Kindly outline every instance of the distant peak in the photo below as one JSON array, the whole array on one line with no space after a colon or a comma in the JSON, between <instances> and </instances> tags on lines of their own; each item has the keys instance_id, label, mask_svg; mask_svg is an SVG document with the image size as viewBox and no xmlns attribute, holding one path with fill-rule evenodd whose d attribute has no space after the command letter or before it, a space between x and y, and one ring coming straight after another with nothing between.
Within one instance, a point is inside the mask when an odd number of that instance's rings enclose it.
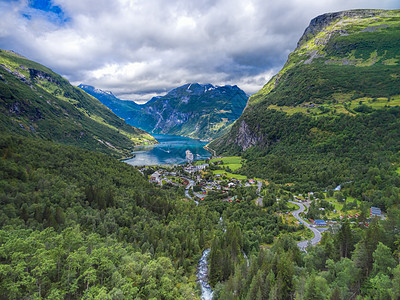
<instances>
[{"instance_id":1,"label":"distant peak","mask_svg":"<svg viewBox=\"0 0 400 300\"><path fill-rule=\"evenodd\" d=\"M89 90L93 90L96 89L92 86L84 84L79 84L78 87L82 89Z\"/></svg>"},{"instance_id":2,"label":"distant peak","mask_svg":"<svg viewBox=\"0 0 400 300\"><path fill-rule=\"evenodd\" d=\"M83 84L79 84L78 87L84 90L93 92L97 93L102 94L113 96L115 97L113 93L110 91L102 90L94 87L90 85Z\"/></svg>"}]
</instances>

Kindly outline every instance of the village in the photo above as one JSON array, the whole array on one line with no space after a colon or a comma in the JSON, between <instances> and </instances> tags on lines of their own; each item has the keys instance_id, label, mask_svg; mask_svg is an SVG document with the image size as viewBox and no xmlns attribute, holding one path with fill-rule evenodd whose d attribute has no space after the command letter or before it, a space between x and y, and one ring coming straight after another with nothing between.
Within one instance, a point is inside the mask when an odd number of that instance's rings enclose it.
<instances>
[{"instance_id":1,"label":"village","mask_svg":"<svg viewBox=\"0 0 400 300\"><path fill-rule=\"evenodd\" d=\"M170 185L184 188L186 198L192 200L198 205L202 200L209 199L238 203L242 201L251 199L257 206L272 205L267 200L263 201L268 192L268 181L256 178L251 178L235 173L241 166L243 162L242 157L216 157L202 161L193 161L193 156L188 149L186 156L188 163L184 165L157 167L141 167L140 172L147 175L150 182L160 186ZM373 218L385 218L379 207L366 207L367 204L341 193L342 186L340 185L335 188L324 192L311 192L304 194L293 195L289 192L283 191L283 195L277 196L275 200L276 213L282 217L284 221L296 225L303 225L309 228L317 228L321 232L330 228L336 228L342 219L347 219L352 223L363 223L366 227Z\"/></svg>"},{"instance_id":2,"label":"village","mask_svg":"<svg viewBox=\"0 0 400 300\"><path fill-rule=\"evenodd\" d=\"M172 167L159 168L149 176L149 182L156 184L160 186L167 185L171 185L179 187L182 186L187 190L190 198L194 195L198 200L202 200L209 195L210 192L216 192L218 191L222 194L228 195L237 188L242 187L251 187L260 188L262 183L253 179L241 179L229 178L222 174L216 174L212 176L207 172L210 164L208 163L197 165L192 165L190 164L183 167ZM228 198L222 200L231 202L234 201L240 202L236 195ZM148 168L143 168L139 170L144 174Z\"/></svg>"}]
</instances>

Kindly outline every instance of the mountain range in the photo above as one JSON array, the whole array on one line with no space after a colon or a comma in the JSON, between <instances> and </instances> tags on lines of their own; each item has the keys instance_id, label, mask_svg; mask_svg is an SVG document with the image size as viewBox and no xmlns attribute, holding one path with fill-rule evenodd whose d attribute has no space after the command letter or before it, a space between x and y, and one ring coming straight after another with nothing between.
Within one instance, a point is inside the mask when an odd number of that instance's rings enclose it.
<instances>
[{"instance_id":1,"label":"mountain range","mask_svg":"<svg viewBox=\"0 0 400 300\"><path fill-rule=\"evenodd\" d=\"M132 148L136 145L157 143L155 139L144 131L127 124L110 110L93 97L73 86L65 79L48 68L10 51L0 50L0 130L4 132L16 133L27 136L34 136L70 145L76 145L83 148L105 152L119 157L129 156Z\"/></svg>"},{"instance_id":2,"label":"mountain range","mask_svg":"<svg viewBox=\"0 0 400 300\"><path fill-rule=\"evenodd\" d=\"M174 89L163 96L153 98L145 104L139 105L132 101L126 101L116 98L111 92L98 89L91 86L82 84L77 86L98 99L129 124L142 129L150 133L159 134L181 135L190 137L210 140L221 135L226 132L229 127L241 114L247 103L248 97L238 86L214 86L210 84L206 84L190 83Z\"/></svg>"}]
</instances>

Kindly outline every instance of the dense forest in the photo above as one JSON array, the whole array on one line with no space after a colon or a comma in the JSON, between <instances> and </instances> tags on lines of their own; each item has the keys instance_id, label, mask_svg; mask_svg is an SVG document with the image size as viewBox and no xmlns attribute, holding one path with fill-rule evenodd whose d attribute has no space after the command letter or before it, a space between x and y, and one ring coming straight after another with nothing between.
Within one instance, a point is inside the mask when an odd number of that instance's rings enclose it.
<instances>
[{"instance_id":1,"label":"dense forest","mask_svg":"<svg viewBox=\"0 0 400 300\"><path fill-rule=\"evenodd\" d=\"M235 144L221 144L218 149L222 152L233 154L242 153L242 157L248 160L239 172L251 176L269 179L276 183L284 184L291 183L291 189L303 192L322 190L335 187L340 184L344 184L348 189L350 195L370 202L374 205L385 209L399 203L400 180L396 170L398 166L400 146L400 107L387 108L352 116L341 114L336 116L316 118L300 113L289 115L283 112L272 110L267 110L261 103L256 105L256 109L265 111L263 115L247 114L242 118L246 123L255 128L261 123L263 124L261 135L265 136L265 143L242 152Z\"/></svg>"},{"instance_id":2,"label":"dense forest","mask_svg":"<svg viewBox=\"0 0 400 300\"><path fill-rule=\"evenodd\" d=\"M379 299L398 299L400 278L399 264L400 212L393 205L387 212L387 220L373 220L370 226L353 224L345 220L325 234L320 244L302 253L296 245L295 232L305 227L287 225L277 213L286 209L286 200L290 198L290 187L273 184L263 187L262 192L267 200L263 208L254 204L255 190L242 188L238 192L241 201L236 203L225 202L212 194L197 206L184 198L183 188L166 185L162 188L155 187L133 167L103 154L30 138L5 135L1 135L0 144L1 169L0 292L2 299L138 299L198 299L199 291L195 276L198 261L204 249L211 248L209 259L209 276L215 299ZM273 201L281 194L285 195L280 203ZM342 192L348 193L352 187L347 185Z\"/></svg>"},{"instance_id":3,"label":"dense forest","mask_svg":"<svg viewBox=\"0 0 400 300\"><path fill-rule=\"evenodd\" d=\"M235 271L224 284L217 284L214 291L216 299L341 299L400 299L400 277L399 250L398 246L399 238L400 215L398 209L390 212L387 220L383 222L374 220L367 229L351 225L348 221L344 221L336 231L325 233L320 244L314 247L309 247L306 253L301 253L293 239L284 235L269 249L261 249L258 253L251 257L249 265L246 261L240 261L235 264Z\"/></svg>"},{"instance_id":4,"label":"dense forest","mask_svg":"<svg viewBox=\"0 0 400 300\"><path fill-rule=\"evenodd\" d=\"M243 250L248 253L257 252L261 243L273 241L273 237L283 232L297 230L280 221L273 213L276 208L262 209L252 203L254 190L243 190L243 198L248 200L235 205L211 198L197 207L184 197L183 188L166 186L161 189L152 185L133 167L104 154L25 137L2 134L0 140L1 173L0 216L1 227L0 242L0 293L4 299L38 298L49 299L73 299L84 297L89 299L124 298L134 297L145 299L189 299L199 294L195 276L197 264L203 250L211 246L214 235L221 236L225 227L241 228L240 256ZM227 257L230 268L230 275L233 271L233 262Z\"/></svg>"},{"instance_id":5,"label":"dense forest","mask_svg":"<svg viewBox=\"0 0 400 300\"><path fill-rule=\"evenodd\" d=\"M183 192L175 189L159 189L154 187L133 167L105 155L67 146L15 136L2 136L0 144L1 158L1 252L0 293L6 299L20 299L24 297L62 298L73 299L82 297L102 299L99 295L110 297L117 295L127 296L133 294L140 298L160 298L161 293L165 299L189 298L196 284L186 277L194 267L214 224L218 222L219 214L202 209L192 210L194 204L182 200Z\"/></svg>"}]
</instances>

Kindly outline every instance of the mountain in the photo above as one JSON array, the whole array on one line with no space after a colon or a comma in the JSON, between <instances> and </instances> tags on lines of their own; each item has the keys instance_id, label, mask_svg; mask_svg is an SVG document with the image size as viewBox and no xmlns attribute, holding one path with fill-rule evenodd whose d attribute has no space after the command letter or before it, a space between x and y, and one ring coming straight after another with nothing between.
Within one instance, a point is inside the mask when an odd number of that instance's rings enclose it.
<instances>
[{"instance_id":1,"label":"mountain","mask_svg":"<svg viewBox=\"0 0 400 300\"><path fill-rule=\"evenodd\" d=\"M99 101L110 109L121 118L126 119L141 110L141 106L133 101L126 101L118 99L111 91L105 91L101 90L89 85L80 84L78 87L83 90L90 95L94 97L99 100Z\"/></svg>"},{"instance_id":2,"label":"mountain","mask_svg":"<svg viewBox=\"0 0 400 300\"><path fill-rule=\"evenodd\" d=\"M397 158L400 147L400 127L399 116L400 92L400 10L352 10L341 12L324 14L312 20L282 69L257 93L250 98L246 109L227 134L208 145L219 153L240 154L249 159L242 171L244 173L271 179L284 183L299 183L312 186L327 186L358 179L359 185L370 168L378 166L384 171L390 171L399 163Z\"/></svg>"},{"instance_id":3,"label":"mountain","mask_svg":"<svg viewBox=\"0 0 400 300\"><path fill-rule=\"evenodd\" d=\"M27 59L11 51L0 50L0 129L4 132L12 132L27 136L35 136L56 141L65 144L79 146L83 148L105 152L120 157L129 155L132 148L136 145L156 142L154 138L142 130L130 126L97 100L81 90L73 86L65 79L48 68Z\"/></svg>"},{"instance_id":4,"label":"mountain","mask_svg":"<svg viewBox=\"0 0 400 300\"><path fill-rule=\"evenodd\" d=\"M204 139L211 139L222 135L228 127L234 121L240 116L247 102L248 98L244 92L236 86L214 86L210 84L202 84L195 83L184 85L173 90L161 97L155 97L145 104L139 105L131 101L123 101L116 98L112 93L103 91L87 85L79 85L80 88L98 99L115 113L119 116L125 119L127 123L152 133L179 135Z\"/></svg>"}]
</instances>

